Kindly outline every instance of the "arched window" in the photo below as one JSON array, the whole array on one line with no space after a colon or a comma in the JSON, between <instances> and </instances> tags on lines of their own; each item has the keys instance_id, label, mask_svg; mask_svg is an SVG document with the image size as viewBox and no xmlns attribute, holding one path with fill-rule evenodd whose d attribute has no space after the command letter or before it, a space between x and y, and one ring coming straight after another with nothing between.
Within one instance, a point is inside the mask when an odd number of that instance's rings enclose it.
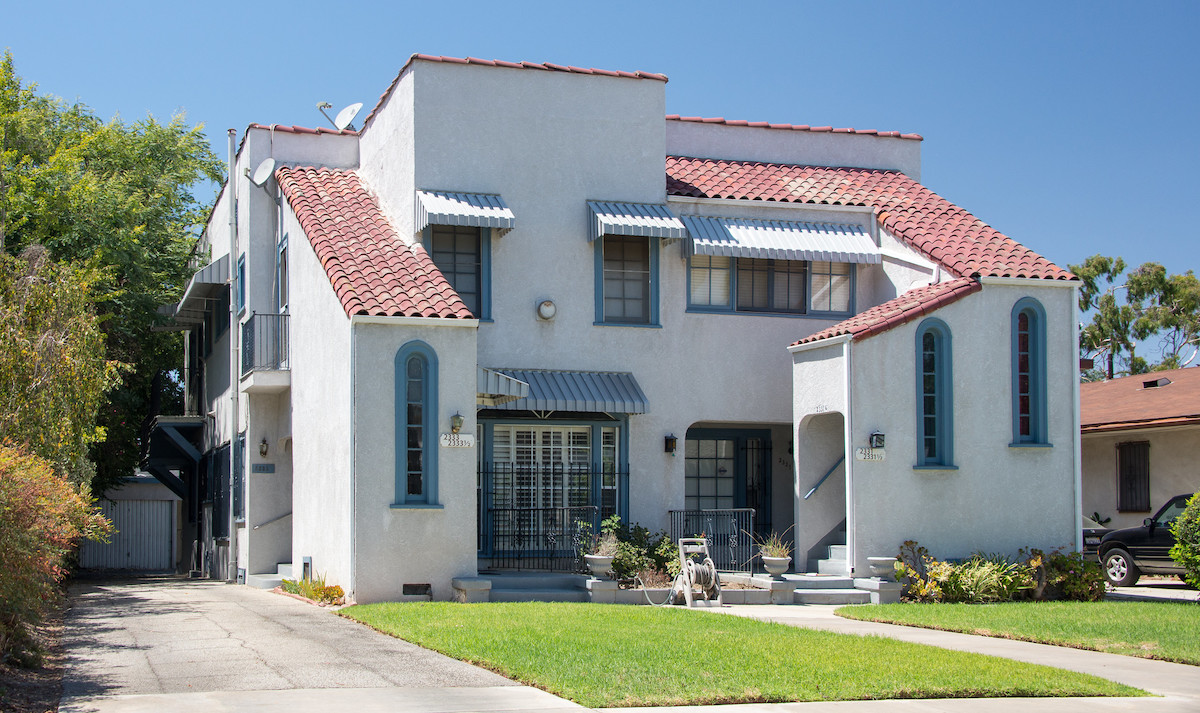
<instances>
[{"instance_id":1,"label":"arched window","mask_svg":"<svg viewBox=\"0 0 1200 713\"><path fill-rule=\"evenodd\" d=\"M931 318L922 322L916 331L917 397L917 467L953 468L953 410L951 364L951 336L948 326L939 319Z\"/></svg>"},{"instance_id":2,"label":"arched window","mask_svg":"<svg viewBox=\"0 0 1200 713\"><path fill-rule=\"evenodd\" d=\"M1037 300L1028 297L1020 300L1014 305L1012 312L1012 406L1013 432L1012 445L1043 445L1048 443L1047 428L1045 311Z\"/></svg>"},{"instance_id":3,"label":"arched window","mask_svg":"<svg viewBox=\"0 0 1200 713\"><path fill-rule=\"evenodd\" d=\"M395 360L396 404L395 424L396 476L395 505L437 505L436 433L437 411L437 362L434 350L421 340L406 343L398 352Z\"/></svg>"}]
</instances>

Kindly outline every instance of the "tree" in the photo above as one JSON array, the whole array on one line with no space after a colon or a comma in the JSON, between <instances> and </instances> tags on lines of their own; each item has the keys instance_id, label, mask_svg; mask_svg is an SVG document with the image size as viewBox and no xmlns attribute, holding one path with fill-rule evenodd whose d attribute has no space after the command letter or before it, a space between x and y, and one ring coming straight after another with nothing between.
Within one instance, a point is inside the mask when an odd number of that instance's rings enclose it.
<instances>
[{"instance_id":1,"label":"tree","mask_svg":"<svg viewBox=\"0 0 1200 713\"><path fill-rule=\"evenodd\" d=\"M1106 363L1104 371L1093 375L1111 379L1119 372L1138 374L1154 370L1181 368L1189 365L1195 360L1200 349L1200 283L1190 270L1180 275L1168 275L1164 266L1149 261L1126 274L1126 265L1123 259L1096 255L1089 258L1081 265L1071 265L1070 269L1082 280L1078 305L1082 313L1091 313L1091 322L1083 325L1080 334L1080 349L1083 354L1103 356ZM1135 354L1138 344L1156 336L1161 336L1159 361L1151 362Z\"/></svg>"},{"instance_id":2,"label":"tree","mask_svg":"<svg viewBox=\"0 0 1200 713\"><path fill-rule=\"evenodd\" d=\"M14 255L30 244L44 245L53 260L91 266L98 274L92 294L101 311L109 358L132 365L98 412L104 438L92 444L90 453L97 466L96 492L101 492L134 470L158 403L180 402L176 382L163 377L181 362L181 344L176 334L152 331L159 318L155 308L174 301L190 272L189 254L208 211L193 196L191 187L204 179L220 181L222 166L197 127L189 127L181 115L164 124L151 117L135 122L101 121L84 105L37 94L35 85L24 85L14 70L11 53L5 53L0 71L0 249Z\"/></svg>"}]
</instances>

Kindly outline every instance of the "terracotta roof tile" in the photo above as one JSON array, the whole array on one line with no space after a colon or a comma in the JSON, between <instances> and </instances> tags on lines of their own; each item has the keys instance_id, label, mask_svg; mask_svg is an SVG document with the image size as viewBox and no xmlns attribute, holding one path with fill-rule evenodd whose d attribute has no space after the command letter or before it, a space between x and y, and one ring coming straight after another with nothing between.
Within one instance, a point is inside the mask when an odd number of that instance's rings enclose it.
<instances>
[{"instance_id":1,"label":"terracotta roof tile","mask_svg":"<svg viewBox=\"0 0 1200 713\"><path fill-rule=\"evenodd\" d=\"M855 341L881 333L925 315L982 289L981 282L971 278L959 278L953 280L910 290L897 297L840 322L826 329L794 342L792 346L849 334Z\"/></svg>"},{"instance_id":2,"label":"terracotta roof tile","mask_svg":"<svg viewBox=\"0 0 1200 713\"><path fill-rule=\"evenodd\" d=\"M1083 433L1190 424L1200 424L1200 368L1191 368L1162 371L1113 379L1108 381L1084 383L1080 385L1081 429ZM1145 388L1145 382L1153 382L1166 378L1170 383L1149 388Z\"/></svg>"},{"instance_id":3,"label":"terracotta roof tile","mask_svg":"<svg viewBox=\"0 0 1200 713\"><path fill-rule=\"evenodd\" d=\"M398 235L356 173L348 170L306 167L281 167L275 172L282 191L294 211L347 315L396 316L446 318L473 318L472 314L420 245L407 245Z\"/></svg>"},{"instance_id":4,"label":"terracotta roof tile","mask_svg":"<svg viewBox=\"0 0 1200 713\"><path fill-rule=\"evenodd\" d=\"M901 172L875 169L841 168L668 156L666 160L667 188L668 195L873 207L881 226L958 276L1016 277L1070 280L1075 276L989 226L965 210L953 204Z\"/></svg>"},{"instance_id":5,"label":"terracotta roof tile","mask_svg":"<svg viewBox=\"0 0 1200 713\"><path fill-rule=\"evenodd\" d=\"M247 130L254 129L271 130L289 133L300 134L310 134L314 135L327 134L357 136L359 131L353 130L342 130L325 128L323 127L311 128L293 125L264 124L258 123L250 123Z\"/></svg>"},{"instance_id":6,"label":"terracotta roof tile","mask_svg":"<svg viewBox=\"0 0 1200 713\"><path fill-rule=\"evenodd\" d=\"M723 118L686 117L678 115L666 115L666 120L671 121L692 122L742 127L765 128L784 130L829 133L840 133L882 136L921 141L923 137L919 134L903 133L896 131L883 131L848 128L836 128L829 126L814 127L807 125L797 125L761 122L754 122L743 120L727 120Z\"/></svg>"}]
</instances>

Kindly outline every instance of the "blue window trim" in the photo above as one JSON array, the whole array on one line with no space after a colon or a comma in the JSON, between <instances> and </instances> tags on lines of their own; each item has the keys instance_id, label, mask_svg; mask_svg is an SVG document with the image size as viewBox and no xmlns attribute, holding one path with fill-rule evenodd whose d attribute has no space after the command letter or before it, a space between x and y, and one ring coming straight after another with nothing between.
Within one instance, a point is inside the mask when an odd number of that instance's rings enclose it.
<instances>
[{"instance_id":1,"label":"blue window trim","mask_svg":"<svg viewBox=\"0 0 1200 713\"><path fill-rule=\"evenodd\" d=\"M604 302L603 249L604 237L594 240L594 264L595 326L607 326L645 328L661 328L659 304L659 275L660 241L655 238L645 238L648 242L650 296L649 321L645 323L637 323L606 321L604 317ZM613 236L617 237L637 237L635 236Z\"/></svg>"},{"instance_id":2,"label":"blue window trim","mask_svg":"<svg viewBox=\"0 0 1200 713\"><path fill-rule=\"evenodd\" d=\"M438 421L438 405L437 401L438 373L436 351L428 344L418 339L403 345L397 352L395 359L395 500L391 507L438 507L438 469L437 465L438 443L436 428ZM422 443L423 493L419 496L408 496L407 488L407 367L408 359L415 356L424 360L424 372L422 402Z\"/></svg>"},{"instance_id":3,"label":"blue window trim","mask_svg":"<svg viewBox=\"0 0 1200 713\"><path fill-rule=\"evenodd\" d=\"M812 306L812 261L806 261L806 282L805 313L773 311L738 310L736 306L737 284L737 257L730 257L730 302L729 306L695 305L691 302L692 264L692 255L688 255L686 265L686 311L690 313L711 314L736 314L741 315L820 319L843 318L856 315L857 267L856 263L850 263L850 298L848 311L843 312L825 311L813 311Z\"/></svg>"},{"instance_id":4,"label":"blue window trim","mask_svg":"<svg viewBox=\"0 0 1200 713\"><path fill-rule=\"evenodd\" d=\"M1031 297L1025 297L1015 302L1011 315L1011 353L1012 438L1011 447L1052 447L1048 440L1046 342L1046 318L1044 308L1039 301ZM1022 437L1020 430L1018 343L1018 318L1023 312L1029 316L1030 332L1030 418L1031 422L1030 435Z\"/></svg>"},{"instance_id":5,"label":"blue window trim","mask_svg":"<svg viewBox=\"0 0 1200 713\"><path fill-rule=\"evenodd\" d=\"M475 317L482 322L492 322L491 303L492 228L479 227L480 287L480 314ZM432 233L434 225L430 224L422 231L422 242L432 261Z\"/></svg>"},{"instance_id":6,"label":"blue window trim","mask_svg":"<svg viewBox=\"0 0 1200 713\"><path fill-rule=\"evenodd\" d=\"M237 266L237 303L239 316L245 313L246 309L245 256L244 254L238 257Z\"/></svg>"},{"instance_id":7,"label":"blue window trim","mask_svg":"<svg viewBox=\"0 0 1200 713\"><path fill-rule=\"evenodd\" d=\"M953 434L954 416L953 412L952 339L949 327L940 319L931 317L921 322L916 331L915 342L915 370L916 463L913 469L953 470ZM925 431L923 376L923 335L932 332L935 336L935 354L936 366L935 379L937 424L935 436L939 453L934 458L926 457L924 447Z\"/></svg>"},{"instance_id":8,"label":"blue window trim","mask_svg":"<svg viewBox=\"0 0 1200 713\"><path fill-rule=\"evenodd\" d=\"M287 311L288 303L288 296L285 292L284 286L285 280L290 280L289 269L290 271L290 265L285 264L284 260L288 247L288 236L285 232L281 238L276 250L276 306L278 312L283 313Z\"/></svg>"},{"instance_id":9,"label":"blue window trim","mask_svg":"<svg viewBox=\"0 0 1200 713\"><path fill-rule=\"evenodd\" d=\"M689 428L685 434L685 440L733 440L737 443L736 450L739 455L744 450L746 440L756 438L765 442L770 449L772 441L770 429L740 428ZM747 480L746 459L741 457L734 457L734 508L755 507L746 501ZM764 482L766 502L771 502L771 478L767 477ZM685 486L687 478L685 474Z\"/></svg>"}]
</instances>

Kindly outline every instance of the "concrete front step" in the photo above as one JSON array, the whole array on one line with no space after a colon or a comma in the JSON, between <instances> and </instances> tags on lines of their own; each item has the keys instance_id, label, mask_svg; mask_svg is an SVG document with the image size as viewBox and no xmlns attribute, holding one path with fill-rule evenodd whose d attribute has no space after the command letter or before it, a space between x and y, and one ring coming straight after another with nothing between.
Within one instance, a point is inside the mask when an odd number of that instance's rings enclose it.
<instances>
[{"instance_id":1,"label":"concrete front step","mask_svg":"<svg viewBox=\"0 0 1200 713\"><path fill-rule=\"evenodd\" d=\"M274 574L251 574L246 576L245 585L255 588L269 590L281 585L284 577Z\"/></svg>"},{"instance_id":2,"label":"concrete front step","mask_svg":"<svg viewBox=\"0 0 1200 713\"><path fill-rule=\"evenodd\" d=\"M809 560L808 565L808 571L811 573L816 573L824 575L833 575L845 577L849 577L850 571L848 560L842 559L823 559L821 560Z\"/></svg>"},{"instance_id":3,"label":"concrete front step","mask_svg":"<svg viewBox=\"0 0 1200 713\"><path fill-rule=\"evenodd\" d=\"M811 573L803 574L788 574L782 576L786 581L791 582L797 589L849 589L854 587L854 582L852 578L845 576Z\"/></svg>"},{"instance_id":4,"label":"concrete front step","mask_svg":"<svg viewBox=\"0 0 1200 713\"><path fill-rule=\"evenodd\" d=\"M493 592L497 589L511 590L524 589L548 590L557 589L567 590L582 589L588 576L565 573L535 572L513 572L495 573L481 572L478 576L488 579L492 582Z\"/></svg>"},{"instance_id":5,"label":"concrete front step","mask_svg":"<svg viewBox=\"0 0 1200 713\"><path fill-rule=\"evenodd\" d=\"M870 603L871 597L870 592L852 588L846 589L796 589L793 593L793 601L797 604L861 604Z\"/></svg>"},{"instance_id":6,"label":"concrete front step","mask_svg":"<svg viewBox=\"0 0 1200 713\"><path fill-rule=\"evenodd\" d=\"M848 555L847 544L835 544L827 546L827 559L840 560L846 560Z\"/></svg>"},{"instance_id":7,"label":"concrete front step","mask_svg":"<svg viewBox=\"0 0 1200 713\"><path fill-rule=\"evenodd\" d=\"M498 588L494 586L490 593L490 602L524 602L528 601L551 602L588 602L588 594L586 590L574 589Z\"/></svg>"}]
</instances>

